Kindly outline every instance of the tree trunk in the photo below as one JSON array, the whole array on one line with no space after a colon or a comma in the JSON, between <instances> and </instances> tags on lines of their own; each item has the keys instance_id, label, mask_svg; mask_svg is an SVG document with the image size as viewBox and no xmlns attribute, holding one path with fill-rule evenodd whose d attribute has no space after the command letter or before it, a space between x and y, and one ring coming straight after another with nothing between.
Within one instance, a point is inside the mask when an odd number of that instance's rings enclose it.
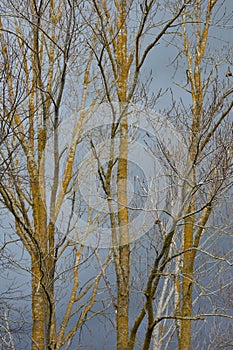
<instances>
[{"instance_id":1,"label":"tree trunk","mask_svg":"<svg viewBox=\"0 0 233 350\"><path fill-rule=\"evenodd\" d=\"M130 263L130 253L129 242L128 221L127 198L127 166L128 146L127 123L123 122L126 124L121 125L120 136L121 134L120 155L118 169L118 201L119 209L118 213L119 231L120 236L119 239L119 276L117 276L118 284L118 301L117 324L117 349L126 350L128 349L128 324L129 302L129 291ZM125 118L123 118L124 122Z\"/></svg>"},{"instance_id":2,"label":"tree trunk","mask_svg":"<svg viewBox=\"0 0 233 350\"><path fill-rule=\"evenodd\" d=\"M117 45L117 50L116 54L117 58L118 74L118 99L120 107L120 139L119 154L117 176L117 188L118 210L119 240L119 258L117 272L117 298L118 302L117 319L117 350L128 350L128 331L129 295L130 261L129 235L128 226L127 192L128 160L128 123L126 114L127 106L127 86L128 70L127 43L127 34L126 19L127 11L126 6L127 2L125 0L121 0L118 5L118 19L117 26L119 30Z\"/></svg>"},{"instance_id":3,"label":"tree trunk","mask_svg":"<svg viewBox=\"0 0 233 350\"><path fill-rule=\"evenodd\" d=\"M41 270L40 261L34 256L32 256L32 314L32 350L39 350L37 349L43 350L45 346L45 337L46 309L46 300L44 292L42 285L43 274Z\"/></svg>"},{"instance_id":4,"label":"tree trunk","mask_svg":"<svg viewBox=\"0 0 233 350\"><path fill-rule=\"evenodd\" d=\"M42 253L37 259L37 254L33 254L31 259L32 265L32 335L32 350L45 349L53 349L56 341L56 325L55 318L54 295L54 263L51 261L54 260L52 256L48 256L43 262L43 257Z\"/></svg>"},{"instance_id":5,"label":"tree trunk","mask_svg":"<svg viewBox=\"0 0 233 350\"><path fill-rule=\"evenodd\" d=\"M191 328L192 306L192 291L193 269L193 251L189 251L184 253L183 262L183 266L182 297L182 306L181 311L182 317L187 318L187 320L183 319L181 322L180 336L179 343L179 350L191 350ZM192 216L186 220L185 224L184 235L184 241L183 246L184 250L191 248L193 245L193 225L194 217Z\"/></svg>"},{"instance_id":6,"label":"tree trunk","mask_svg":"<svg viewBox=\"0 0 233 350\"><path fill-rule=\"evenodd\" d=\"M202 29L201 25L197 25L195 30L196 44L196 50L197 54L193 57L190 49L187 28L187 23L185 23L185 16L183 27L184 31L183 35L184 39L184 46L188 67L190 88L191 86L193 116L192 121L190 143L188 168L190 172L188 179L192 187L195 188L196 184L196 170L195 166L196 161L200 155L199 144L200 132L205 124L205 121L203 124L203 98L204 100L203 87L202 70L201 65L205 52L213 7L215 6L216 1L210 1L206 4L205 17L205 22ZM193 308L192 303L192 295L195 257L195 253L193 249L195 246L194 230L195 216L191 215L186 218L184 223L183 244L184 253L183 260L183 268L181 312L181 316L188 319L181 319L181 325L179 341L179 350L191 350L191 321ZM195 14L197 21L202 22L202 18L204 7L203 0L197 0L195 7ZM196 208L196 194L191 194L189 209L187 208L186 214L192 213ZM201 231L198 240L199 241L202 231Z\"/></svg>"}]
</instances>

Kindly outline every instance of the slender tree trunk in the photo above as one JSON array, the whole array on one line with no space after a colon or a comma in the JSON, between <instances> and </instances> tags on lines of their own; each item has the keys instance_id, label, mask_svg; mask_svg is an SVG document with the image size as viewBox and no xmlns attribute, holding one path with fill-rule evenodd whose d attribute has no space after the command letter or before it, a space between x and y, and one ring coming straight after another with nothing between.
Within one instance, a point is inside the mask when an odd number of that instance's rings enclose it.
<instances>
[{"instance_id":1,"label":"slender tree trunk","mask_svg":"<svg viewBox=\"0 0 233 350\"><path fill-rule=\"evenodd\" d=\"M47 217L45 205L41 197L40 178L35 167L30 169L32 177L31 182L31 189L33 200L34 239L34 247L32 252L31 250L32 274L32 349L51 349L51 347L54 343L56 330L54 300L54 273L55 269L54 248L54 224L50 223L47 228Z\"/></svg>"},{"instance_id":2,"label":"slender tree trunk","mask_svg":"<svg viewBox=\"0 0 233 350\"><path fill-rule=\"evenodd\" d=\"M55 265L54 261L53 256L48 254L44 259L41 251L41 254L33 254L31 259L32 265L32 349L53 349L56 341L56 326L55 317L54 294L54 273Z\"/></svg>"},{"instance_id":3,"label":"slender tree trunk","mask_svg":"<svg viewBox=\"0 0 233 350\"><path fill-rule=\"evenodd\" d=\"M183 318L180 323L180 327L179 350L191 350L191 320L193 311L192 300L193 281L194 273L194 261L195 257L193 253L194 235L195 215L190 215L196 210L196 195L192 193L196 185L196 173L194 165L198 147L197 137L199 129L200 121L201 109L199 104L197 104L194 114L192 129L192 133L190 141L190 146L189 157L187 165L188 174L187 175L187 182L185 196L189 197L189 204L185 212L187 216L184 221L183 242L183 248L184 252L183 259L182 278L181 305L181 315Z\"/></svg>"},{"instance_id":4,"label":"slender tree trunk","mask_svg":"<svg viewBox=\"0 0 233 350\"><path fill-rule=\"evenodd\" d=\"M41 270L40 261L35 257L37 256L32 256L32 295L32 350L39 350L37 349L43 350L45 346L45 327L46 317L45 313L46 307L46 301L42 284L43 275Z\"/></svg>"},{"instance_id":5,"label":"slender tree trunk","mask_svg":"<svg viewBox=\"0 0 233 350\"><path fill-rule=\"evenodd\" d=\"M118 20L117 24L119 32L117 43L117 52L116 50L118 73L118 99L120 106L120 142L117 179L118 218L119 232L119 255L118 268L116 269L117 281L117 297L118 301L117 320L117 350L127 350L128 346L129 320L129 289L130 267L130 254L129 241L128 220L127 197L128 155L128 123L126 114L127 106L127 86L128 70L127 43L127 31L126 22L127 8L126 10L127 0L121 0L118 4Z\"/></svg>"},{"instance_id":6,"label":"slender tree trunk","mask_svg":"<svg viewBox=\"0 0 233 350\"><path fill-rule=\"evenodd\" d=\"M187 23L185 23L185 16L183 25L184 33L184 47L188 65L189 75L189 81L191 89L193 108L193 117L191 131L188 168L191 169L188 178L194 189L196 185L196 178L195 161L200 156L199 151L199 134L203 127L203 98L202 65L202 60L204 56L206 47L213 8L217 2L209 0L206 4L201 0L197 0L195 6L195 13L196 21L200 23L195 27L196 45L196 54L194 59L191 52L187 29ZM203 229L199 230L198 234L194 233L195 225L194 227L195 218L194 214L186 218L184 223L183 244L184 253L183 260L183 273L181 299L181 316L185 318L180 321L181 327L179 341L179 350L191 350L191 320L193 311L192 298L194 267L196 253L192 249L198 245ZM191 195L190 204L185 214L191 214L196 208L196 195ZM203 224L208 219L209 215L204 213L203 220ZM205 15L205 23L201 25L203 14Z\"/></svg>"},{"instance_id":7,"label":"slender tree trunk","mask_svg":"<svg viewBox=\"0 0 233 350\"><path fill-rule=\"evenodd\" d=\"M47 335L46 337L47 341L47 347L50 347L51 349L55 349L56 343L56 332L55 301L55 297L54 295L55 291L54 280L56 259L54 249L54 240L55 232L54 223L50 223L47 231L48 237L47 235L48 249L47 257L45 260L46 276L46 280L45 284L47 293L46 297L47 299L47 319L46 323Z\"/></svg>"},{"instance_id":8,"label":"slender tree trunk","mask_svg":"<svg viewBox=\"0 0 233 350\"><path fill-rule=\"evenodd\" d=\"M191 328L192 306L192 292L193 286L192 282L193 280L193 256L192 251L184 252L183 265L183 270L182 293L182 306L181 311L182 317L187 318L181 321L180 337L179 346L179 350L191 350ZM187 219L185 223L184 236L184 242L183 246L184 250L191 248L193 245L193 225L194 217L192 217Z\"/></svg>"},{"instance_id":9,"label":"slender tree trunk","mask_svg":"<svg viewBox=\"0 0 233 350\"><path fill-rule=\"evenodd\" d=\"M44 264L41 264L41 256L39 259L34 255L31 260L32 260L32 322L33 320L32 329L32 349L53 349L56 340L55 336L56 330L55 316L54 299L54 277L52 273L48 274L43 267ZM48 264L48 266L50 263L47 258L46 260Z\"/></svg>"},{"instance_id":10,"label":"slender tree trunk","mask_svg":"<svg viewBox=\"0 0 233 350\"><path fill-rule=\"evenodd\" d=\"M120 135L121 139L120 150L120 155L118 167L118 201L119 209L118 213L119 231L120 236L119 239L119 276L117 276L118 288L118 302L117 325L117 349L128 349L128 324L129 302L129 289L130 267L130 253L129 242L128 221L127 198L127 168L128 160L127 162L128 150L128 138L126 118L123 118L124 124L121 125Z\"/></svg>"}]
</instances>

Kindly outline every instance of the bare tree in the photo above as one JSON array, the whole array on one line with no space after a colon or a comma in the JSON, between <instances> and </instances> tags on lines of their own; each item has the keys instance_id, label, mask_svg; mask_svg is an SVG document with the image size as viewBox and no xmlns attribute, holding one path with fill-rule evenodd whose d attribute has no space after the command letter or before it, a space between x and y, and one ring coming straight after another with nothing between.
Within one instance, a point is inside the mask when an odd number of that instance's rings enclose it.
<instances>
[{"instance_id":1,"label":"bare tree","mask_svg":"<svg viewBox=\"0 0 233 350\"><path fill-rule=\"evenodd\" d=\"M227 252L220 252L215 245L216 240L224 247L228 234L230 225L228 221L219 223L213 218L224 216L230 207L229 197L232 190L232 130L231 112L233 104L231 96L232 86L229 76L225 77L225 67L232 54L227 45L219 45L219 52L213 45L218 41L210 36L214 28L216 37L219 29L227 28L229 24L229 16L225 16L223 2L213 1L198 1L186 8L183 14L182 30L178 30L176 38L172 43L179 50L175 61L177 72L187 78L185 85L177 84L191 99L190 105L182 98L179 108L174 108L170 116L172 122L182 134L187 148L187 153L183 161L185 171L181 173L181 167L169 153L165 154L169 165L175 170L174 177L183 177L181 203L183 207L179 215L175 212L176 217L181 219L177 224L173 236L173 240L176 245L176 252L170 246L170 255L177 259L174 268L174 315L167 318L175 319L174 326L179 344L179 349L188 349L192 348L191 344L197 342L198 338L193 336L191 326L194 320L207 318L210 326L210 317L215 315L221 317L231 317L227 307L221 312L216 312L218 307L214 300L207 312L203 306L204 295L208 298L208 282L198 277L203 261L203 257L208 258L213 266L213 271L208 271L212 277L217 273L218 268L225 272L226 283L214 281L209 288L215 289L217 295L222 289L222 283L228 289L228 269L232 263ZM159 340L164 340L164 331L159 335L159 323L156 328L154 348L160 349ZM203 299L200 303L195 300L193 294L197 297L198 290ZM157 315L157 322L164 318ZM204 337L200 337L199 348ZM218 208L222 205L222 213ZM180 199L176 196L176 203ZM211 241L209 234L213 234ZM225 238L220 239L222 233ZM227 201L227 206L223 205Z\"/></svg>"},{"instance_id":2,"label":"bare tree","mask_svg":"<svg viewBox=\"0 0 233 350\"><path fill-rule=\"evenodd\" d=\"M214 249L216 240L209 240L209 234L219 236L226 234L227 222L225 213L230 207L223 205L232 190L232 135L231 131L232 90L229 66L231 51L223 48L220 58L210 54L208 45L212 45L211 28L227 25L230 18L224 11L224 1L126 1L42 1L12 2L1 3L1 60L5 67L2 76L3 97L0 101L3 127L8 136L3 138L0 162L3 166L0 188L1 201L13 218L17 235L30 256L30 265L17 264L31 276L32 292L32 349L53 349L72 348L72 341L82 344L83 325L90 325L93 317L102 317L114 329L117 349L149 349L153 340L153 349L169 349L172 343L180 349L191 349L192 320L201 321L212 317L231 318L230 312L217 312L217 300L212 299L211 308L202 308L202 295L210 298L212 285L202 278L205 264L212 262L211 275L218 269L228 275L231 264L230 258ZM152 72L145 76L147 59L166 50L164 42L173 46L178 54L172 64L172 73L179 73L185 80L184 84L176 83L175 94L182 90L180 102L174 101L173 90L165 95L168 106L163 113L155 113L163 92L160 86L156 92L150 93ZM6 331L11 334L6 319ZM214 288L219 291L220 282Z\"/></svg>"},{"instance_id":3,"label":"bare tree","mask_svg":"<svg viewBox=\"0 0 233 350\"><path fill-rule=\"evenodd\" d=\"M129 339L130 265L130 256L129 205L127 190L128 169L129 127L128 116L130 112L130 103L137 102L136 95L140 80L140 73L147 57L150 52L169 31L171 27L179 22L179 18L190 1L185 1L177 7L174 13L164 20L159 21L155 29L155 21L158 15L159 11L163 9L156 1L146 1L142 4L132 1L122 1L113 3L105 1L101 2L92 1L93 11L97 16L98 27L91 27L97 38L96 46L91 46L95 56L102 78L103 87L112 118L109 122L111 126L111 136L109 156L106 167L102 164L99 156L95 150L94 143L92 146L98 165L99 180L107 197L110 219L115 269L116 274L117 296L116 315L117 337L117 349L132 349L136 341L133 334ZM113 184L112 180L113 168L117 163L117 187L116 198L113 200ZM153 36L146 45L143 41L145 34ZM117 201L117 213L113 213L114 201ZM147 292L152 302L154 292ZM131 18L137 18L136 22L131 24ZM166 245L166 252L170 243Z\"/></svg>"},{"instance_id":4,"label":"bare tree","mask_svg":"<svg viewBox=\"0 0 233 350\"><path fill-rule=\"evenodd\" d=\"M89 83L93 78L90 71L93 53L84 52L84 46L79 44L85 36L85 27L80 14L84 6L74 1L47 2L42 1L12 2L1 2L1 57L5 67L2 80L3 94L1 101L1 117L5 127L11 130L4 139L1 150L1 161L4 166L0 185L1 201L13 216L16 231L31 259L31 266L21 266L31 274L32 292L32 349L59 349L64 345L71 343L72 339L87 317L88 313L96 301L97 286L101 277L101 273L88 281L85 287L80 286L79 275L79 265L85 262L91 253L84 249L83 242L75 244L69 236L73 228L71 224L74 211L72 204L66 212L62 209L66 194L71 191L74 174L75 150L82 133L82 124L84 117L84 109L87 99L86 91ZM69 116L73 114L80 102L82 113L77 116L79 124L68 148L61 144L62 135L59 128L66 108L70 107ZM68 278L69 272L73 275L70 295L66 303L61 322L57 324L56 310L57 302L55 283L61 288L60 280ZM48 176L48 156L51 156L49 166L52 170L51 187L46 187ZM80 80L83 87L80 98L75 87L76 78ZM60 226L62 214L67 216L66 228ZM73 84L72 97L65 87L68 83ZM85 66L84 70L80 68L79 57ZM47 153L49 145L53 146L51 154ZM65 158L63 171L61 175L61 163ZM78 316L78 321L71 323L74 316ZM67 258L72 252L74 257ZM83 301L88 294L87 302Z\"/></svg>"},{"instance_id":5,"label":"bare tree","mask_svg":"<svg viewBox=\"0 0 233 350\"><path fill-rule=\"evenodd\" d=\"M190 137L188 142L189 152L187 163L187 185L191 191L185 214L183 237L183 246L184 250L182 272L181 313L183 318L180 322L179 349L191 349L191 343L192 294L194 275L194 263L203 233L217 201L232 184L230 180L231 176L232 151L231 146L232 140L229 136L230 124L228 117L233 105L231 101L225 98L227 87L223 79L219 78L217 71L219 64L217 59L213 60L210 68L204 58L209 53L207 47L211 26L217 22L216 15L217 11L222 9L219 1L198 2L191 8L191 12L184 13L183 34L183 51L187 61L187 69L189 80L187 88L190 92L192 97L191 118L189 131ZM194 17L194 23L189 27L187 18L191 17L191 13ZM227 58L228 52L224 52ZM192 40L189 38L193 35Z\"/></svg>"}]
</instances>

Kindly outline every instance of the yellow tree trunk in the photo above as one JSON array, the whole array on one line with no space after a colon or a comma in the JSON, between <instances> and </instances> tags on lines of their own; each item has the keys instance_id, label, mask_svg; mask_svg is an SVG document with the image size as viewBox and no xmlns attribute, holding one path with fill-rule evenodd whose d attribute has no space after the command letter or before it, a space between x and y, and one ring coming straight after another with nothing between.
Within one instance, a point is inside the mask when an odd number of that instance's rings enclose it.
<instances>
[{"instance_id":1,"label":"yellow tree trunk","mask_svg":"<svg viewBox=\"0 0 233 350\"><path fill-rule=\"evenodd\" d=\"M117 319L117 350L128 350L128 336L129 292L130 264L129 233L128 228L127 190L127 178L128 156L128 125L126 113L127 95L128 60L127 53L127 34L126 19L127 11L126 9L127 1L123 0L118 3L118 20L117 25L119 32L117 43L117 50L118 86L118 99L120 106L120 144L118 165L117 182L118 215L119 235L119 258L117 272L117 298L118 302Z\"/></svg>"},{"instance_id":2,"label":"yellow tree trunk","mask_svg":"<svg viewBox=\"0 0 233 350\"><path fill-rule=\"evenodd\" d=\"M40 263L35 257L32 257L32 262L31 260L32 266L32 322L32 350L44 349L45 345L45 337L46 309L46 303L45 294L42 285L43 274L42 273Z\"/></svg>"},{"instance_id":3,"label":"yellow tree trunk","mask_svg":"<svg viewBox=\"0 0 233 350\"><path fill-rule=\"evenodd\" d=\"M193 117L192 121L189 154L189 158L187 166L190 170L188 177L189 184L190 182L195 189L196 183L196 179L195 160L200 156L199 137L202 131L203 124L203 85L201 73L202 69L201 65L205 52L207 42L212 11L216 1L208 0L206 5L203 0L198 0L195 5L194 10L196 21L200 23L202 22L203 11L205 11L205 22L202 29L201 25L195 26L196 48L196 52L195 61L192 54L191 47L188 36L186 17L183 18L183 26L184 50L188 64L189 78L193 105L192 109ZM183 259L183 271L181 298L181 314L179 344L179 350L191 350L191 327L193 311L192 298L194 271L194 266L196 254L193 248L197 248L199 243L203 228L197 232L194 238L195 222L195 215L190 214L196 210L196 196L191 194L190 204L185 213L188 217L184 220L183 243L184 254ZM209 216L211 210L204 211L202 218L203 227ZM189 189L190 193L192 188Z\"/></svg>"},{"instance_id":4,"label":"yellow tree trunk","mask_svg":"<svg viewBox=\"0 0 233 350\"><path fill-rule=\"evenodd\" d=\"M30 156L28 156L28 169L30 176L30 185L33 204L33 219L34 227L33 240L32 238L33 245L29 251L31 255L32 287L32 349L50 349L50 346L54 343L56 330L54 302L54 273L55 269L54 248L54 224L50 223L47 227L47 214L45 204L42 197L41 186L41 181L43 181L44 173L44 169L41 165L39 174L37 163L30 161ZM41 138L38 144L38 148L43 151L44 145L44 134L43 132Z\"/></svg>"},{"instance_id":5,"label":"yellow tree trunk","mask_svg":"<svg viewBox=\"0 0 233 350\"><path fill-rule=\"evenodd\" d=\"M127 198L127 156L128 150L127 127L127 122L121 126L120 134L121 134L120 157L118 167L118 201L119 209L118 213L119 233L120 234L119 241L119 274L117 277L118 301L117 324L117 349L128 349L128 324L129 302L129 289L130 267L130 253L129 242L128 221Z\"/></svg>"},{"instance_id":6,"label":"yellow tree trunk","mask_svg":"<svg viewBox=\"0 0 233 350\"><path fill-rule=\"evenodd\" d=\"M48 269L49 265L51 268L51 259L47 258L42 262L43 258L41 253L40 256L36 255L33 255L31 260L32 266L32 332L32 349L52 349L53 344L55 344L56 338L55 308L54 307L54 276L53 271ZM47 269L45 267L47 263Z\"/></svg>"},{"instance_id":7,"label":"yellow tree trunk","mask_svg":"<svg viewBox=\"0 0 233 350\"><path fill-rule=\"evenodd\" d=\"M183 269L182 292L182 304L181 313L182 317L187 318L182 320L181 319L180 339L179 346L179 350L191 350L191 322L190 318L192 317L192 292L193 286L192 282L193 278L193 256L192 251L184 252L183 263ZM187 219L185 223L184 236L184 242L183 246L184 250L189 249L193 246L193 226L194 218L193 216Z\"/></svg>"}]
</instances>

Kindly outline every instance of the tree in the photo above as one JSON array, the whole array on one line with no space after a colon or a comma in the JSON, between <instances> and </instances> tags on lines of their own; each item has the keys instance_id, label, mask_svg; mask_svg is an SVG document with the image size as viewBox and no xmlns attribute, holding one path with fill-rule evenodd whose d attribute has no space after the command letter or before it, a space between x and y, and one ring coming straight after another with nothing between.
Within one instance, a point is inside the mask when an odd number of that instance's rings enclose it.
<instances>
[{"instance_id":1,"label":"tree","mask_svg":"<svg viewBox=\"0 0 233 350\"><path fill-rule=\"evenodd\" d=\"M158 243L157 254L151 267L144 292L145 300L134 322L131 330L127 348L134 348L136 339L139 329L144 323L146 318L147 325L144 340L143 349L149 348L154 328L164 319L176 319L179 347L189 348L191 343L191 321L203 316L192 315L192 289L194 274L194 264L202 235L207 227L214 206L219 195L223 195L232 184L230 180L231 162L232 153L229 148L231 142L227 136L230 129L230 123L227 119L232 108L232 103L225 102L225 98L229 96L230 91L227 87L216 103L216 95L218 78L211 80L213 72L207 77L205 85L205 94L212 83L213 91L213 100L208 110L203 111L204 94L203 89L204 84L201 83L201 69L202 57L204 56L210 23L211 13L216 3L210 1L206 4L206 17L203 21L197 15L202 13L201 2L183 8L183 25L170 23L170 26L184 29L184 48L180 51L188 56L188 68L186 72L187 84L191 84L191 91L186 91L191 94L193 101L191 112L186 108L182 114L192 115L191 119L183 117L180 121L175 121L171 114L168 117L177 129L183 132L183 142L187 148L187 163L181 168L181 160L177 154L180 150L173 151L172 155L164 139L160 144L159 152L155 150L155 155L159 156L171 173L171 197L167 199L171 201L165 208L154 208L155 211L163 211L162 220L156 220L158 224L158 231L163 232L162 241ZM175 307L174 314L154 316L154 299L159 290L163 275L175 276ZM186 27L189 23L187 16L192 19L195 12L197 16L191 23L197 32L197 43L190 47L195 51L192 55L194 63L190 61L191 57L188 53L186 45L190 45L186 35L192 35L191 31L186 31ZM175 268L176 273L172 272L179 261L174 265L175 258L181 256L182 270ZM173 247L179 247L179 239L183 240L183 246L176 252ZM165 225L167 220L166 216L172 217L170 225ZM174 107L173 111L180 117L180 111ZM216 136L221 128L223 136L219 138ZM220 175L216 176L222 168L225 172ZM178 202L175 207L171 208L171 203ZM108 41L104 40L104 44L109 48ZM182 285L180 281L179 274L182 274ZM179 38L179 29L177 29L177 38ZM226 144L221 143L225 137ZM100 66L102 61L97 57ZM213 149L213 155L210 149L210 144ZM104 11L98 15L103 19L101 15ZM180 197L176 196L180 191ZM106 194L111 197L111 193Z\"/></svg>"},{"instance_id":2,"label":"tree","mask_svg":"<svg viewBox=\"0 0 233 350\"><path fill-rule=\"evenodd\" d=\"M223 61L226 65L230 53L226 47L219 49L219 55L211 53L212 43L211 33L215 27L215 36L218 31L214 25L225 26L229 19L222 14L223 4L217 1L198 1L187 7L183 14L183 21L182 28L173 43L179 52L176 60L177 70L185 76L185 66L187 80L185 85L177 84L191 96L191 107L182 99L179 108L172 112L172 120L182 132L188 148L186 168L184 177L182 202L186 204L184 206L183 223L181 220L182 230L177 227L176 231L180 231L183 243L177 253L173 252L173 256L179 257L176 270L174 298L177 336L179 343L179 349L191 349L192 333L191 323L197 318L206 316L194 315L193 288L203 288L201 295L205 289L208 296L207 282L202 286L203 281L199 283L197 271L200 267L198 262L202 254L212 256L210 260L219 259L219 247L215 248L213 252L210 243L208 248L205 247L205 236L210 241L209 234L216 232L211 241L216 241L223 227L227 230L229 223L219 227L213 217L225 215L219 212L218 206L229 194L229 190L232 186L232 136L230 132L232 125L230 118L232 107L230 95L232 91L231 83L225 76L223 67L223 74L218 73ZM175 167L175 176L180 175L180 167ZM174 236L177 247L179 247L179 237ZM174 168L175 161L169 157L169 162ZM220 258L228 264L228 256ZM158 336L154 348L159 349ZM202 304L199 304L199 310L204 309ZM218 308L212 303L213 310ZM218 316L227 316L226 312ZM215 264L214 272L218 272ZM180 41L179 37L183 37L183 42ZM208 316L215 313L207 312ZM224 240L220 241L224 247ZM220 12L223 17L219 17ZM223 211L227 210L225 206Z\"/></svg>"},{"instance_id":3,"label":"tree","mask_svg":"<svg viewBox=\"0 0 233 350\"><path fill-rule=\"evenodd\" d=\"M71 341L77 330L82 324L95 301L100 274L90 281L78 296L79 280L79 265L87 254L83 244L75 245L69 239L70 229L68 224L65 231L59 233L59 221L62 214L62 206L69 187L74 177L72 173L75 156L75 147L71 146L65 156L65 165L60 179L61 158L66 149L61 149L59 145L62 135L58 132L65 108L64 99L71 93L66 91L66 84L70 82L73 74L82 81L83 87L81 104L83 109L88 98L85 93L88 83L91 78L90 67L93 53L83 55L82 48L78 47L83 22L80 13L82 6L74 1L46 2L42 0L37 2L29 1L23 4L19 2L2 2L0 11L6 15L1 15L1 59L5 66L3 85L3 97L1 101L1 115L10 130L10 135L4 142L4 148L1 152L1 158L5 166L4 173L1 177L1 201L13 216L16 232L30 256L31 268L24 267L31 273L32 295L32 349L58 349ZM56 309L56 295L55 282L67 272L72 271L73 277L70 297L67 302L62 321L57 326ZM53 145L52 162L53 175L50 189L46 188L47 178L46 160L45 158L47 146L50 141ZM67 255L73 248L74 258L62 268L62 261L67 261ZM81 112L79 120L79 135L75 134L75 145L80 141L76 138L82 133L81 123L84 116ZM83 73L75 57L84 57L85 68ZM77 313L79 321L70 326L71 317ZM65 213L71 222L73 211L72 206L70 211ZM80 302L89 293L90 298L85 302ZM75 98L77 90L75 88L73 96ZM72 106L74 111L77 106Z\"/></svg>"},{"instance_id":4,"label":"tree","mask_svg":"<svg viewBox=\"0 0 233 350\"><path fill-rule=\"evenodd\" d=\"M1 201L13 218L17 235L30 256L30 266L17 265L31 274L32 298L32 349L53 349L72 348L72 341L88 343L84 324L92 330L91 319L101 317L115 329L117 349L149 349L153 340L153 349L170 348L172 340L180 349L191 349L192 321L212 316L230 318L230 313L214 311L219 302L213 299L212 310L204 310L199 289L206 290L210 284L202 278L201 267L210 260L231 265L229 258L204 245L209 233L219 238L227 226L225 211L229 208L218 209L232 189L232 141L230 113L232 109L230 75L220 74L222 62L230 64L230 53L224 49L220 61L208 54L208 41L212 44L210 33L214 18L218 24L228 20L224 12L220 18L223 4L216 1L143 1L58 1L2 2L1 33L1 59L5 66L2 83L4 93L0 103L4 128L10 131L2 143L1 162L4 166L0 188ZM178 53L172 73L178 73L185 78L185 84L164 92L159 83L158 92L151 92L151 73L146 76L147 60L151 56L156 61L156 52L174 53L164 47L164 42L174 46ZM163 113L156 113L162 96L166 96L167 105ZM173 91L181 96L180 103L174 100ZM211 274L216 272L214 263ZM227 271L221 266L218 271ZM212 61L209 67L207 58Z\"/></svg>"},{"instance_id":5,"label":"tree","mask_svg":"<svg viewBox=\"0 0 233 350\"><path fill-rule=\"evenodd\" d=\"M225 94L214 95L220 88L219 78L216 72L218 63L214 61L208 73L203 73L203 68L207 66L205 62L206 51L212 19L216 11L215 7L220 6L218 1L209 1L206 3L202 1L198 1L192 8L192 12L195 18L193 26L193 32L188 26L188 22L187 18L191 15L190 13L184 14L183 33L183 51L187 61L188 84L192 98L192 116L190 129L189 150L189 154L187 164L187 178L192 192L185 213L183 237L183 247L184 251L182 272L181 313L182 316L179 340L179 349L191 349L191 343L192 293L194 276L194 265L198 247L208 221L215 205L215 202L222 192L227 191L228 186L231 185L230 176L230 165L232 161L232 152L229 141L226 136L229 131L229 124L224 122L232 109L233 103L229 100L225 101ZM202 166L206 173L208 164L210 171L203 177L198 169L203 161L204 157L207 164ZM206 193L204 202L200 200L202 191ZM191 42L195 42L196 53L194 54ZM199 185L200 189L196 188L201 181L210 183L208 184ZM226 138L226 144L222 139L224 134ZM194 33L192 41L188 38ZM211 99L209 91L213 91ZM205 98L209 99L208 104ZM211 156L206 155L211 152ZM220 135L216 136L219 131Z\"/></svg>"},{"instance_id":6,"label":"tree","mask_svg":"<svg viewBox=\"0 0 233 350\"><path fill-rule=\"evenodd\" d=\"M158 30L154 32L154 23L151 19L160 11L160 6L154 1L146 1L143 5L135 2L123 0L113 3L104 1L99 3L92 0L94 11L97 15L98 23L97 39L99 43L97 47L92 46L103 81L103 88L112 113L110 155L107 161L107 169L104 173L104 167L97 154L98 169L104 192L107 196L111 225L117 288L117 308L116 312L117 332L117 349L130 349L135 342L129 339L129 314L130 268L130 244L129 221L127 187L128 169L129 126L128 121L129 107L134 98L135 92L139 85L140 73L147 57L150 52L178 19L189 2L185 1L177 8L175 13L166 20L158 24ZM116 200L118 204L117 216L113 214L113 185L111 180L113 171L113 166L117 161L117 193ZM143 40L145 33L153 35L153 39L144 47ZM130 30L130 20L131 16L139 19L137 24ZM113 101L118 103L117 111L114 107ZM116 145L115 138L120 144ZM96 28L93 29L96 34Z\"/></svg>"}]
</instances>

